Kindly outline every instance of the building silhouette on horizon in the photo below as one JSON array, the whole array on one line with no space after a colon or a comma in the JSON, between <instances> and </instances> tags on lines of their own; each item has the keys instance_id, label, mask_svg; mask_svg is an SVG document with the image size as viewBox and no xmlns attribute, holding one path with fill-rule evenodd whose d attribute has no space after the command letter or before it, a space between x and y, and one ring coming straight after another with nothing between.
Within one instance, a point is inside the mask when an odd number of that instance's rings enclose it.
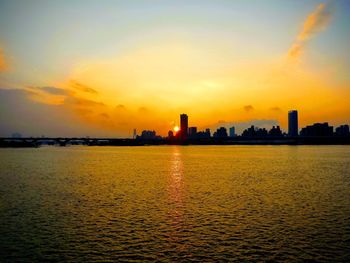
<instances>
[{"instance_id":1,"label":"building silhouette on horizon","mask_svg":"<svg viewBox=\"0 0 350 263\"><path fill-rule=\"evenodd\" d=\"M169 130L168 133L168 138L173 138L174 136L174 132L171 130Z\"/></svg>"},{"instance_id":2,"label":"building silhouette on horizon","mask_svg":"<svg viewBox=\"0 0 350 263\"><path fill-rule=\"evenodd\" d=\"M241 136L244 137L267 137L268 135L268 131L264 128L259 128L252 125L252 126L244 130Z\"/></svg>"},{"instance_id":3,"label":"building silhouette on horizon","mask_svg":"<svg viewBox=\"0 0 350 263\"><path fill-rule=\"evenodd\" d=\"M288 136L293 137L299 136L298 135L298 111L296 110L292 110L288 112Z\"/></svg>"},{"instance_id":4,"label":"building silhouette on horizon","mask_svg":"<svg viewBox=\"0 0 350 263\"><path fill-rule=\"evenodd\" d=\"M269 133L268 131L269 136L276 137L282 137L283 135L282 130L281 132L280 126L276 125L278 126L273 126L269 131Z\"/></svg>"},{"instance_id":5,"label":"building silhouette on horizon","mask_svg":"<svg viewBox=\"0 0 350 263\"><path fill-rule=\"evenodd\" d=\"M225 127L221 127L217 129L215 133L214 131L213 137L216 138L226 138L228 137L227 130Z\"/></svg>"},{"instance_id":6,"label":"building silhouette on horizon","mask_svg":"<svg viewBox=\"0 0 350 263\"><path fill-rule=\"evenodd\" d=\"M188 130L188 137L191 138L196 138L197 132L197 127L189 127Z\"/></svg>"},{"instance_id":7,"label":"building silhouette on horizon","mask_svg":"<svg viewBox=\"0 0 350 263\"><path fill-rule=\"evenodd\" d=\"M350 134L350 132L349 125L345 124L347 125L340 125L340 126L336 128L335 133L336 136L349 136Z\"/></svg>"},{"instance_id":8,"label":"building silhouette on horizon","mask_svg":"<svg viewBox=\"0 0 350 263\"><path fill-rule=\"evenodd\" d=\"M310 137L331 136L333 136L333 126L329 126L328 122L324 122L326 123L316 123L312 125L307 126L301 130L300 134L301 136Z\"/></svg>"},{"instance_id":9,"label":"building silhouette on horizon","mask_svg":"<svg viewBox=\"0 0 350 263\"><path fill-rule=\"evenodd\" d=\"M141 139L150 140L159 138L160 137L156 135L156 131L152 130L143 130L140 137Z\"/></svg>"},{"instance_id":10,"label":"building silhouette on horizon","mask_svg":"<svg viewBox=\"0 0 350 263\"><path fill-rule=\"evenodd\" d=\"M186 140L188 136L188 115L186 114L181 114L180 117L180 139L182 140Z\"/></svg>"}]
</instances>

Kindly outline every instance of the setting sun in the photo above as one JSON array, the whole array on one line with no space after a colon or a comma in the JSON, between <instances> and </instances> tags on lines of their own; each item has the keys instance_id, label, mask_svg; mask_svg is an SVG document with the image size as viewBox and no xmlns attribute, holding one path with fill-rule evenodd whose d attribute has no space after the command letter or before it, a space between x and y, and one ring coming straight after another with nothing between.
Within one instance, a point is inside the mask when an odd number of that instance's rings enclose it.
<instances>
[{"instance_id":1,"label":"setting sun","mask_svg":"<svg viewBox=\"0 0 350 263\"><path fill-rule=\"evenodd\" d=\"M174 129L174 130L176 133L181 129L177 126L175 126Z\"/></svg>"}]
</instances>

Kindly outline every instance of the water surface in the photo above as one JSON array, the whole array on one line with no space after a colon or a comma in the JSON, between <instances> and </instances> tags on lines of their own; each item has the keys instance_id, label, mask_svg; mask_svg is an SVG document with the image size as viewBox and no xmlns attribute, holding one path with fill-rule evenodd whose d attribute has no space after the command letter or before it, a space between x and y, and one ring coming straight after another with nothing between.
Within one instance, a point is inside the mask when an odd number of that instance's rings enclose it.
<instances>
[{"instance_id":1,"label":"water surface","mask_svg":"<svg viewBox=\"0 0 350 263\"><path fill-rule=\"evenodd\" d=\"M275 261L300 261L305 260L328 261L350 261L350 146L161 146L139 147L84 147L44 147L37 149L0 149L0 262L27 261L165 261L178 262L195 261L202 262L235 260L240 261L270 260Z\"/></svg>"}]
</instances>

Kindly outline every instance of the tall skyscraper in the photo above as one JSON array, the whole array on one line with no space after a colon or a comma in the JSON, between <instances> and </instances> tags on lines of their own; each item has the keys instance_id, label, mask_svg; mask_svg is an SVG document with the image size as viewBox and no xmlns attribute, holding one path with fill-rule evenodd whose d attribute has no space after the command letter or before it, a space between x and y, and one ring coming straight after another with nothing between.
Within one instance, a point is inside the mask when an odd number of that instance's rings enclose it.
<instances>
[{"instance_id":1,"label":"tall skyscraper","mask_svg":"<svg viewBox=\"0 0 350 263\"><path fill-rule=\"evenodd\" d=\"M297 110L292 110L288 112L288 135L293 137L298 136L298 114Z\"/></svg>"},{"instance_id":2,"label":"tall skyscraper","mask_svg":"<svg viewBox=\"0 0 350 263\"><path fill-rule=\"evenodd\" d=\"M185 114L181 114L180 117L180 138L183 140L187 138L188 134L188 116Z\"/></svg>"}]
</instances>

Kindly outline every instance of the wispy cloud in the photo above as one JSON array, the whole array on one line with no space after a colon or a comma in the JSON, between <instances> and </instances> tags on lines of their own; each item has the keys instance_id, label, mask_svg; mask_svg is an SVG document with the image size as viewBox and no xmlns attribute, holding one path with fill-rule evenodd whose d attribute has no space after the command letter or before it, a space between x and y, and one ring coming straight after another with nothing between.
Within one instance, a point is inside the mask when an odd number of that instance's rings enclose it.
<instances>
[{"instance_id":1,"label":"wispy cloud","mask_svg":"<svg viewBox=\"0 0 350 263\"><path fill-rule=\"evenodd\" d=\"M271 107L270 110L273 111L278 112L282 111L280 107L274 106L276 107Z\"/></svg>"},{"instance_id":2,"label":"wispy cloud","mask_svg":"<svg viewBox=\"0 0 350 263\"><path fill-rule=\"evenodd\" d=\"M254 110L254 107L251 105L247 105L243 107L246 112L249 112Z\"/></svg>"},{"instance_id":3,"label":"wispy cloud","mask_svg":"<svg viewBox=\"0 0 350 263\"><path fill-rule=\"evenodd\" d=\"M310 39L318 33L327 28L331 20L332 14L331 7L329 3L323 3L319 4L315 10L309 14L304 22L303 27L292 46L291 47L288 52L288 58L294 60L300 58L305 48L305 46Z\"/></svg>"},{"instance_id":4,"label":"wispy cloud","mask_svg":"<svg viewBox=\"0 0 350 263\"><path fill-rule=\"evenodd\" d=\"M97 101L86 99L79 97L70 96L65 99L65 104L70 104L75 106L84 107L105 107L106 105L104 103Z\"/></svg>"},{"instance_id":5,"label":"wispy cloud","mask_svg":"<svg viewBox=\"0 0 350 263\"><path fill-rule=\"evenodd\" d=\"M29 87L29 89L34 90L42 91L49 94L54 95L67 95L67 90L60 88L55 87L51 87L47 86L49 87Z\"/></svg>"},{"instance_id":6,"label":"wispy cloud","mask_svg":"<svg viewBox=\"0 0 350 263\"><path fill-rule=\"evenodd\" d=\"M98 92L94 89L86 85L74 80L72 80L71 79L70 84L71 87L83 92L94 94L98 94Z\"/></svg>"},{"instance_id":7,"label":"wispy cloud","mask_svg":"<svg viewBox=\"0 0 350 263\"><path fill-rule=\"evenodd\" d=\"M126 110L126 109L125 105L121 104L118 104L116 107L117 110Z\"/></svg>"}]
</instances>

